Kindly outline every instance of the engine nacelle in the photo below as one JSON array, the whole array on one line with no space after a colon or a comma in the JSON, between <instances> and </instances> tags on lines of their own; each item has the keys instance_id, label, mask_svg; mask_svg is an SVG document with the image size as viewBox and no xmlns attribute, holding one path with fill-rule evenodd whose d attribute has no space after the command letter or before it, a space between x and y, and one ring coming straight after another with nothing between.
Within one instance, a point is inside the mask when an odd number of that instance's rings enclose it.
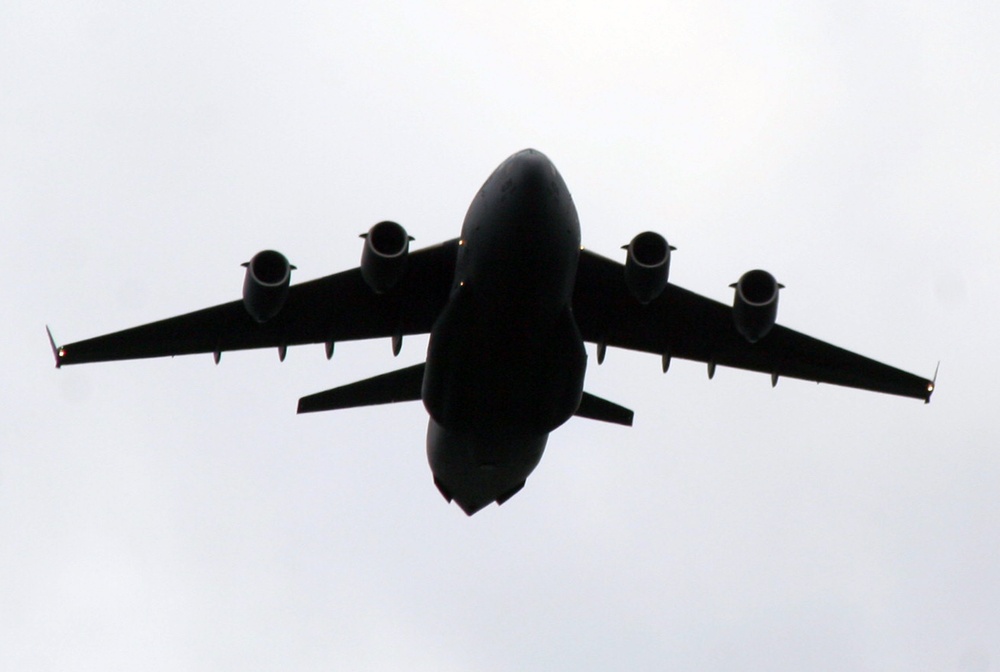
<instances>
[{"instance_id":1,"label":"engine nacelle","mask_svg":"<svg viewBox=\"0 0 1000 672\"><path fill-rule=\"evenodd\" d=\"M754 343L768 334L775 324L778 306L779 290L784 287L769 273L762 270L751 270L742 275L738 282L731 285L735 290L733 309L733 317L736 330L750 343Z\"/></svg>"},{"instance_id":2,"label":"engine nacelle","mask_svg":"<svg viewBox=\"0 0 1000 672\"><path fill-rule=\"evenodd\" d=\"M675 249L667 243L666 239L658 233L648 231L636 235L628 245L623 248L627 250L627 257L625 265L625 281L630 292L641 304L647 304L659 296L667 285L671 250Z\"/></svg>"},{"instance_id":3,"label":"engine nacelle","mask_svg":"<svg viewBox=\"0 0 1000 672\"><path fill-rule=\"evenodd\" d=\"M400 224L390 221L383 221L372 226L368 233L362 235L365 240L361 261L360 270L365 281L373 291L380 294L389 290L396 284L406 271L409 243L412 239Z\"/></svg>"},{"instance_id":4,"label":"engine nacelle","mask_svg":"<svg viewBox=\"0 0 1000 672\"><path fill-rule=\"evenodd\" d=\"M265 250L258 253L248 262L243 264L246 270L243 287L243 302L247 311L259 324L272 318L279 313L288 296L291 272L295 267L289 264L285 256L275 250Z\"/></svg>"}]
</instances>

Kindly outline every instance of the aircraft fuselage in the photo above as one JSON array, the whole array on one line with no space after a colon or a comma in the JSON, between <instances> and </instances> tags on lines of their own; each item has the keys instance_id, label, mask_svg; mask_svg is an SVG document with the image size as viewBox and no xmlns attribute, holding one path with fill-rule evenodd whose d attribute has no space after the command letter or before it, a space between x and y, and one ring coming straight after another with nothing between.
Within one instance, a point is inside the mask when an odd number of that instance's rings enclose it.
<instances>
[{"instance_id":1,"label":"aircraft fuselage","mask_svg":"<svg viewBox=\"0 0 1000 672\"><path fill-rule=\"evenodd\" d=\"M572 315L571 300L579 257L581 237L578 216L565 182L545 155L529 149L511 156L487 179L470 206L463 227L450 299L430 334L422 398L430 417L427 441L428 458L438 488L470 514L495 501L502 502L519 490L542 456L548 433L569 419L580 405L586 364L583 340Z\"/></svg>"}]
</instances>

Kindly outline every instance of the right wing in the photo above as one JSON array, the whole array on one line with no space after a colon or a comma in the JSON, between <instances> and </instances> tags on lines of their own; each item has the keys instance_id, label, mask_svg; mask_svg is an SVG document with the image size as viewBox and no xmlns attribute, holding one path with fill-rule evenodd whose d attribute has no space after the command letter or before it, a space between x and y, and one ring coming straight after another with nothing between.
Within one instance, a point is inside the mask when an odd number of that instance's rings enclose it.
<instances>
[{"instance_id":1,"label":"right wing","mask_svg":"<svg viewBox=\"0 0 1000 672\"><path fill-rule=\"evenodd\" d=\"M456 239L408 254L406 274L391 291L378 295L364 282L359 267L290 287L286 303L276 316L261 324L252 319L239 300L113 333L54 348L57 366L94 362L204 353L213 353L218 357L222 351L272 347L282 349L287 346L428 333L447 301L453 279L458 246Z\"/></svg>"},{"instance_id":2,"label":"right wing","mask_svg":"<svg viewBox=\"0 0 1000 672\"><path fill-rule=\"evenodd\" d=\"M573 304L575 317L585 341L663 355L665 367L671 356L708 363L711 373L716 364L770 374L774 383L778 377L788 377L928 400L934 388L934 382L776 324L769 334L756 343L750 343L737 333L733 325L733 308L669 283L662 294L647 305L642 305L631 296L626 286L622 264L585 250L581 253Z\"/></svg>"}]
</instances>

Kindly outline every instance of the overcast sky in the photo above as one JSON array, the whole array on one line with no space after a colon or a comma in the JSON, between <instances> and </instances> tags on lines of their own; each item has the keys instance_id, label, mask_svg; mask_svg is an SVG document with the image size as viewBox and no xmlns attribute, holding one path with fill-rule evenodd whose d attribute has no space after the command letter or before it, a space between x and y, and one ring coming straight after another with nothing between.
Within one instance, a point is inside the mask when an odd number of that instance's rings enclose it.
<instances>
[{"instance_id":1,"label":"overcast sky","mask_svg":"<svg viewBox=\"0 0 1000 672\"><path fill-rule=\"evenodd\" d=\"M1000 409L997 289L1000 195L1000 6L989 2L651 3L490 2L245 3L6 0L0 7L0 201L3 327L0 334L0 670L958 670L1000 670ZM639 230L658 229L675 245L672 281L729 303L729 284L749 268L768 268L784 285L779 322L924 376L942 367L933 403L785 380L720 368L711 382L702 364L676 361L665 377L655 356L611 350L599 369L592 354L586 389L636 410L634 429L574 419L551 435L545 457L520 494L469 519L435 490L424 453L426 415L420 403L296 417L297 397L423 360L426 338L409 338L394 361L389 341L340 344L331 363L318 345L291 349L283 365L274 351L204 356L54 369L43 325L66 343L239 297L243 262L264 247L284 251L301 281L352 267L360 257L358 234L380 219L397 219L422 246L455 236L476 189L504 157L529 145L549 154L574 194L587 247L611 257Z\"/></svg>"}]
</instances>

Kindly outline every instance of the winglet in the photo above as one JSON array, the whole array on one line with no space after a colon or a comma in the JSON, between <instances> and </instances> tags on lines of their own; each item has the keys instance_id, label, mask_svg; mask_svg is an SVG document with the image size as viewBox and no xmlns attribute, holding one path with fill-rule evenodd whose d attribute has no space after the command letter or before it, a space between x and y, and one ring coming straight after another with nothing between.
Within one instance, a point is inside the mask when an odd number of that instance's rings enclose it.
<instances>
[{"instance_id":1,"label":"winglet","mask_svg":"<svg viewBox=\"0 0 1000 672\"><path fill-rule=\"evenodd\" d=\"M928 383L927 388L927 395L925 398L925 404L929 403L936 386L936 380L938 375L940 364L938 360L932 380Z\"/></svg>"},{"instance_id":2,"label":"winglet","mask_svg":"<svg viewBox=\"0 0 1000 672\"><path fill-rule=\"evenodd\" d=\"M58 347L55 342L50 328L46 324L46 330L48 338L55 360L56 369L61 368L62 362L62 358L66 352L62 348Z\"/></svg>"}]
</instances>

